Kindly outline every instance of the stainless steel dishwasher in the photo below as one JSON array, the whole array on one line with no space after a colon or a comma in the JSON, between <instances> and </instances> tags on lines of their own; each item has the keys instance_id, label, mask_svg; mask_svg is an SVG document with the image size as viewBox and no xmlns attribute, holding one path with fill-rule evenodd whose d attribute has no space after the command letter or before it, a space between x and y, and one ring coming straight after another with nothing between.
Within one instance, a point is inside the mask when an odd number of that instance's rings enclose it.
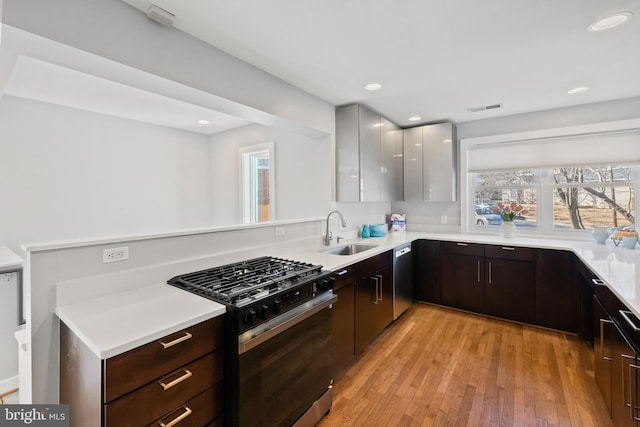
<instances>
[{"instance_id":1,"label":"stainless steel dishwasher","mask_svg":"<svg viewBox=\"0 0 640 427\"><path fill-rule=\"evenodd\" d=\"M393 317L395 321L413 302L413 272L411 248L411 243L406 243L393 249L394 256L393 267Z\"/></svg>"}]
</instances>

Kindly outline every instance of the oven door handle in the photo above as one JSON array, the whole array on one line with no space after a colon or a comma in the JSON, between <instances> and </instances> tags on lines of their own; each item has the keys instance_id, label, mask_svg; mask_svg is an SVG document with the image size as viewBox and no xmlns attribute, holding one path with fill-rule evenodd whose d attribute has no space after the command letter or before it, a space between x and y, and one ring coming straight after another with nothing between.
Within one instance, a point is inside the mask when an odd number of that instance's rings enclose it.
<instances>
[{"instance_id":1,"label":"oven door handle","mask_svg":"<svg viewBox=\"0 0 640 427\"><path fill-rule=\"evenodd\" d=\"M253 329L244 332L238 338L238 354L242 354L254 348L281 333L305 320L336 302L338 298L332 293L328 292L302 305L273 319L274 323L268 322Z\"/></svg>"}]
</instances>

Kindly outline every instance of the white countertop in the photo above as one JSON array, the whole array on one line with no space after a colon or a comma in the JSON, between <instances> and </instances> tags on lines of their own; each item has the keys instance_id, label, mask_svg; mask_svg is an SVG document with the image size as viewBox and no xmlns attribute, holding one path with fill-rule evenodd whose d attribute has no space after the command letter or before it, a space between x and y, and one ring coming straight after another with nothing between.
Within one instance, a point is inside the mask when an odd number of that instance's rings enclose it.
<instances>
[{"instance_id":1,"label":"white countertop","mask_svg":"<svg viewBox=\"0 0 640 427\"><path fill-rule=\"evenodd\" d=\"M117 355L153 340L224 313L225 306L165 284L157 284L56 308L55 312L88 346L97 356L103 359ZM427 233L423 232L393 232L384 237L352 240L341 243L365 243L377 246L371 249L354 255L343 256L324 253L318 238L310 238L283 244L250 249L246 251L246 259L265 255L322 265L324 270L335 271L413 240L420 239L529 247L572 251L621 299L636 316L640 317L640 249L632 250L614 246L610 239L604 246L588 241L559 240L548 238L515 237L506 239L499 235Z\"/></svg>"},{"instance_id":2,"label":"white countertop","mask_svg":"<svg viewBox=\"0 0 640 427\"><path fill-rule=\"evenodd\" d=\"M55 313L99 358L104 359L120 354L149 342L224 313L225 306L166 284L159 284L117 293L70 305L55 308Z\"/></svg>"},{"instance_id":3,"label":"white countertop","mask_svg":"<svg viewBox=\"0 0 640 427\"><path fill-rule=\"evenodd\" d=\"M355 255L345 256L330 255L301 247L293 248L282 248L280 254L275 256L281 256L322 265L328 270L334 271L376 254L386 251L403 243L419 239L423 239L526 247L572 251L580 259L608 286L617 297L621 299L636 316L640 317L640 247L633 249L626 249L621 246L616 247L610 238L604 246L591 241L581 240L565 240L549 238L525 237L520 237L516 235L512 238L505 238L501 235L445 233L407 232L395 232L381 238L358 239L357 243L369 243L379 245L375 248Z\"/></svg>"},{"instance_id":4,"label":"white countertop","mask_svg":"<svg viewBox=\"0 0 640 427\"><path fill-rule=\"evenodd\" d=\"M14 268L16 269L21 268L24 262L23 259L16 254L7 247L3 246L0 246L0 270L8 270Z\"/></svg>"}]
</instances>

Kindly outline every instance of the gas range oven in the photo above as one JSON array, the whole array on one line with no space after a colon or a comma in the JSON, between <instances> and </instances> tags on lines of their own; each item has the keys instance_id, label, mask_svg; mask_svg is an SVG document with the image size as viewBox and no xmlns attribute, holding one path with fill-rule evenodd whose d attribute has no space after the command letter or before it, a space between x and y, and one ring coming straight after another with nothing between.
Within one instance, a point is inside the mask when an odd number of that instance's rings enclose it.
<instances>
[{"instance_id":1,"label":"gas range oven","mask_svg":"<svg viewBox=\"0 0 640 427\"><path fill-rule=\"evenodd\" d=\"M332 291L333 278L318 265L270 257L261 257L177 276L169 280L169 284L225 305L227 309L225 316L225 426L312 426L330 409L332 401L331 345L331 309L337 298Z\"/></svg>"}]
</instances>

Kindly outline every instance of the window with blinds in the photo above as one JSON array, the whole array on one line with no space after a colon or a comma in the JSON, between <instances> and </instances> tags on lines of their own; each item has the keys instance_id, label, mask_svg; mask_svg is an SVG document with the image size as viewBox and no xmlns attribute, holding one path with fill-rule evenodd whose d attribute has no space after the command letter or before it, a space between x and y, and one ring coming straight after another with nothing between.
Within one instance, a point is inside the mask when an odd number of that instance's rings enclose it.
<instances>
[{"instance_id":1,"label":"window with blinds","mask_svg":"<svg viewBox=\"0 0 640 427\"><path fill-rule=\"evenodd\" d=\"M491 216L496 204L515 201L528 212L515 220L516 227L529 230L534 233L575 232L581 230L591 230L592 226L604 226L621 229L635 226L636 197L635 190L640 180L640 129L625 129L616 131L530 139L471 145L467 148L468 200L470 206L469 227L476 230L499 226L502 222Z\"/></svg>"}]
</instances>

